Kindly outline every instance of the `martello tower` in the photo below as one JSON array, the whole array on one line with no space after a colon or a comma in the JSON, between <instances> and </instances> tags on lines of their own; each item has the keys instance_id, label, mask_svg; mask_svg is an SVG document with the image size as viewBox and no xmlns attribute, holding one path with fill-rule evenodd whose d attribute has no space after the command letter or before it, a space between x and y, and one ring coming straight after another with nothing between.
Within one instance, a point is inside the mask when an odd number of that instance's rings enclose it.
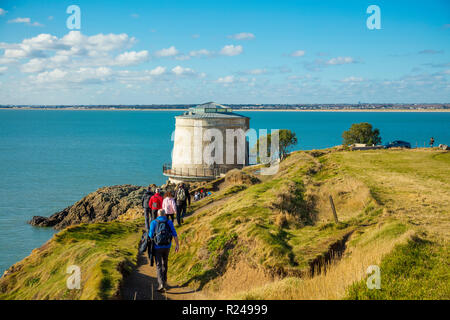
<instances>
[{"instance_id":1,"label":"martello tower","mask_svg":"<svg viewBox=\"0 0 450 320\"><path fill-rule=\"evenodd\" d=\"M233 112L231 108L211 102L191 108L181 115L176 116L175 131L173 136L174 144L172 155L172 165L167 164L163 166L163 174L173 182L191 182L212 180L232 169L248 165L248 143L245 137L245 133L249 128L249 118Z\"/></svg>"}]
</instances>

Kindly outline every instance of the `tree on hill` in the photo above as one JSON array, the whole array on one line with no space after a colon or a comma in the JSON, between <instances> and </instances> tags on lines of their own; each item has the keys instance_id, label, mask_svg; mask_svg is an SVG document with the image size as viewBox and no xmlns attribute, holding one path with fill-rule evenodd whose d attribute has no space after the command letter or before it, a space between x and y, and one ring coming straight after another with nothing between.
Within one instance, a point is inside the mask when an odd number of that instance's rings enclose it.
<instances>
[{"instance_id":1,"label":"tree on hill","mask_svg":"<svg viewBox=\"0 0 450 320\"><path fill-rule=\"evenodd\" d=\"M277 130L279 135L279 149L278 156L281 161L285 159L291 147L297 144L298 141L295 133L290 130L286 129ZM273 156L271 152L272 138L272 134L267 134L269 135L260 137L253 151L258 151L260 147L260 144L265 145L265 139L267 139L267 155ZM260 161L259 152L258 155L258 162Z\"/></svg>"},{"instance_id":2,"label":"tree on hill","mask_svg":"<svg viewBox=\"0 0 450 320\"><path fill-rule=\"evenodd\" d=\"M372 145L377 145L381 143L380 133L379 129L373 129L372 125L366 122L362 123L352 124L349 130L343 132L342 136L344 145L348 145L352 144L357 143Z\"/></svg>"}]
</instances>

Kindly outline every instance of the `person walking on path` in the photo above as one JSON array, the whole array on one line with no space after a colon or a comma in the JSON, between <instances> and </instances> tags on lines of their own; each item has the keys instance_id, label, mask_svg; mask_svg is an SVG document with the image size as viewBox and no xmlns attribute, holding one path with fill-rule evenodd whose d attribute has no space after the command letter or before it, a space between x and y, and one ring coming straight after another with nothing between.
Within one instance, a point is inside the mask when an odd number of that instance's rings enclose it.
<instances>
[{"instance_id":1,"label":"person walking on path","mask_svg":"<svg viewBox=\"0 0 450 320\"><path fill-rule=\"evenodd\" d=\"M150 199L149 202L149 206L151 210L152 218L152 220L156 219L158 210L162 209L162 204L163 200L160 194L161 190L162 189L158 188L157 187L156 192Z\"/></svg>"},{"instance_id":2,"label":"person walking on path","mask_svg":"<svg viewBox=\"0 0 450 320\"><path fill-rule=\"evenodd\" d=\"M144 194L142 200L142 205L144 209L145 225L147 232L149 229L150 222L149 218L150 210L149 203L150 199L153 195L153 193L150 185Z\"/></svg>"},{"instance_id":3,"label":"person walking on path","mask_svg":"<svg viewBox=\"0 0 450 320\"><path fill-rule=\"evenodd\" d=\"M174 217L177 212L177 207L174 199L171 192L169 191L164 195L164 199L162 204L162 208L165 212L167 217L173 222L175 217Z\"/></svg>"},{"instance_id":4,"label":"person walking on path","mask_svg":"<svg viewBox=\"0 0 450 320\"><path fill-rule=\"evenodd\" d=\"M172 237L176 242L175 252L178 252L179 248L179 243L177 234L173 223L165 215L165 211L161 208L158 212L158 217L150 223L149 237L154 241L154 252L157 270L158 292L161 292L168 289L167 282L168 259L172 241Z\"/></svg>"},{"instance_id":5,"label":"person walking on path","mask_svg":"<svg viewBox=\"0 0 450 320\"><path fill-rule=\"evenodd\" d=\"M189 194L189 189L184 183L180 183L180 184L176 191L175 196L176 203L177 209L177 221L178 227L182 222L183 224L183 219L186 213L188 203L190 205L191 201L190 192Z\"/></svg>"},{"instance_id":6,"label":"person walking on path","mask_svg":"<svg viewBox=\"0 0 450 320\"><path fill-rule=\"evenodd\" d=\"M434 139L432 136L429 143L431 148L433 147L434 143Z\"/></svg>"}]
</instances>

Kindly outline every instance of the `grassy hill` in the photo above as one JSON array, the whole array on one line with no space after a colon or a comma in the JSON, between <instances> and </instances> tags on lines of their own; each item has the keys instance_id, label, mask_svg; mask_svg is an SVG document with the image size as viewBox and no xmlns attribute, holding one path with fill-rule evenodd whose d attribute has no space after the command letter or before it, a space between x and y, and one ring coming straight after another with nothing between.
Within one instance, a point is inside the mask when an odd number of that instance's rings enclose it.
<instances>
[{"instance_id":1,"label":"grassy hill","mask_svg":"<svg viewBox=\"0 0 450 320\"><path fill-rule=\"evenodd\" d=\"M122 222L116 221L105 223L86 224L70 227L58 233L42 247L33 251L31 255L11 267L8 274L0 279L0 299L38 300L45 299L75 299L92 300L116 298L123 275L129 273L136 262L137 254L137 246L140 236L139 227L143 219L131 222ZM68 290L66 284L68 276L66 268L71 265L78 265L81 270L81 290Z\"/></svg>"},{"instance_id":2,"label":"grassy hill","mask_svg":"<svg viewBox=\"0 0 450 320\"><path fill-rule=\"evenodd\" d=\"M329 149L306 152L294 152L281 164L278 172L272 176L258 176L259 167L248 167L242 172L234 172L235 177L214 182L205 188L220 188L213 195L193 204L184 225L178 230L181 240L180 253L171 252L169 263L169 280L201 290L210 298L267 299L355 299L450 298L448 268L450 226L448 205L450 201L450 153L436 150L388 150L346 151ZM42 248L34 251L31 256L15 265L0 281L0 299L107 299L116 297L122 278L136 262L137 244L143 219L77 226L60 232ZM82 271L82 289L77 291L65 289L66 267L71 264L81 265ZM382 290L368 290L365 285L366 270L369 265L381 266ZM329 202L329 194L333 197L340 223L334 222Z\"/></svg>"}]
</instances>

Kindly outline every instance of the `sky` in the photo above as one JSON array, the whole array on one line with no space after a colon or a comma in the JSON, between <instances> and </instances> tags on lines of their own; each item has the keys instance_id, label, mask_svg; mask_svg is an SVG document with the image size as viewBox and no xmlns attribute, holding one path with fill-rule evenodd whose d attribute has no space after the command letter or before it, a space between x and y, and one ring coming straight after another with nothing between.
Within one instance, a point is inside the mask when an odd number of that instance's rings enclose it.
<instances>
[{"instance_id":1,"label":"sky","mask_svg":"<svg viewBox=\"0 0 450 320\"><path fill-rule=\"evenodd\" d=\"M44 0L38 1L0 0L0 104L66 105L153 104L191 104L212 101L225 104L320 103L450 103L450 0L411 1L315 0L295 1L235 0L183 1L84 1ZM80 8L80 29L73 29L72 11L66 11L72 4ZM373 20L374 11L366 11L371 4L379 7L379 19ZM379 28L368 28L367 19L370 26L379 21Z\"/></svg>"}]
</instances>

